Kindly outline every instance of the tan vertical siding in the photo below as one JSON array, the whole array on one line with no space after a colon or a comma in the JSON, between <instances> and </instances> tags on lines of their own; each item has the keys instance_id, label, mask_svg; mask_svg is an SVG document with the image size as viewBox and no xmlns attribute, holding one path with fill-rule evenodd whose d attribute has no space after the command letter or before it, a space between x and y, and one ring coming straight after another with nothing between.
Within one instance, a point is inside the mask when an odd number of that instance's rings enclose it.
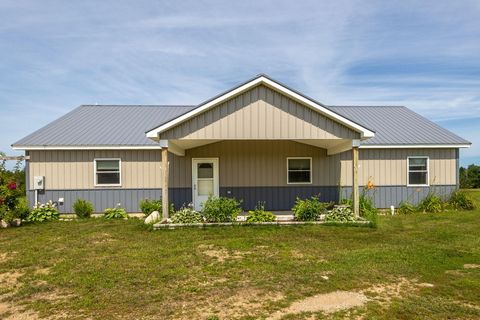
<instances>
[{"instance_id":1,"label":"tan vertical siding","mask_svg":"<svg viewBox=\"0 0 480 320\"><path fill-rule=\"evenodd\" d=\"M253 139L257 140L268 139L359 139L358 133L279 93L265 86L257 86L244 93L192 118L165 132L160 135L161 139Z\"/></svg>"},{"instance_id":2,"label":"tan vertical siding","mask_svg":"<svg viewBox=\"0 0 480 320\"><path fill-rule=\"evenodd\" d=\"M352 182L351 151L327 157L325 149L291 141L223 141L187 150L185 156L181 157L170 154L170 182L172 188L191 187L191 158L214 157L219 158L220 186L287 186L286 157L312 157L312 185L331 186L339 185L350 186ZM98 158L122 158L122 188L161 188L161 167L160 150L132 150L112 151L30 151L30 186L33 187L33 177L37 175L46 176L46 189L94 189L93 159ZM407 157L417 155L428 156L430 168L430 185L456 185L456 168L455 149L360 149L359 173L360 185L366 185L370 179L378 186L407 185Z\"/></svg>"},{"instance_id":3,"label":"tan vertical siding","mask_svg":"<svg viewBox=\"0 0 480 320\"><path fill-rule=\"evenodd\" d=\"M455 149L360 149L359 174L360 184L366 185L370 179L377 185L407 185L407 156L429 156L429 179L431 185L456 185L456 166ZM352 183L351 179L352 175L351 169L351 153L348 151L334 157L341 159L342 165L342 170L341 181L342 185L348 186Z\"/></svg>"}]
</instances>

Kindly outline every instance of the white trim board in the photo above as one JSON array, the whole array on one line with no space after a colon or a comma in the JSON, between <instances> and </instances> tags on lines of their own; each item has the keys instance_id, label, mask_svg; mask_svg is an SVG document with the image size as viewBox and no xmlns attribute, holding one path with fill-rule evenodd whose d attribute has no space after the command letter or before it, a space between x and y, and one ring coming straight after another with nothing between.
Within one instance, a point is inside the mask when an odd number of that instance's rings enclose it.
<instances>
[{"instance_id":1,"label":"white trim board","mask_svg":"<svg viewBox=\"0 0 480 320\"><path fill-rule=\"evenodd\" d=\"M265 85L280 92L322 114L330 118L339 122L353 130L360 133L362 139L370 138L375 136L375 132L363 127L356 123L307 98L276 82L262 75L212 100L207 102L192 110L158 127L147 132L146 137L153 139L158 139L159 134L201 113L202 113L215 106L248 90L260 84Z\"/></svg>"},{"instance_id":2,"label":"white trim board","mask_svg":"<svg viewBox=\"0 0 480 320\"><path fill-rule=\"evenodd\" d=\"M96 145L88 146L84 146L80 145L76 146L20 146L18 147L12 146L12 150L161 150L161 145L155 146L157 145L147 146L149 145L141 146L111 146L113 145L106 146Z\"/></svg>"},{"instance_id":3,"label":"white trim board","mask_svg":"<svg viewBox=\"0 0 480 320\"><path fill-rule=\"evenodd\" d=\"M438 145L432 144L416 144L412 145L360 145L359 148L364 149L403 149L410 148L408 149L429 148L468 148L472 145L468 144L436 144Z\"/></svg>"}]
</instances>

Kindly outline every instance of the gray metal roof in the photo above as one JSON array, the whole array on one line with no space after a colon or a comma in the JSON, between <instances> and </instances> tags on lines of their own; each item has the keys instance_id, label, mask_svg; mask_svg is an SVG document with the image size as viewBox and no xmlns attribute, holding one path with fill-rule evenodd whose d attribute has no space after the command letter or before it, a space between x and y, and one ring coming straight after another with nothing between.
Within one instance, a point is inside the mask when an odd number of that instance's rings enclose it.
<instances>
[{"instance_id":1,"label":"gray metal roof","mask_svg":"<svg viewBox=\"0 0 480 320\"><path fill-rule=\"evenodd\" d=\"M444 144L470 144L470 142L464 139L409 109L403 106L328 106L329 109L351 119L355 119L358 124L372 128L375 132L375 137L362 141L362 145L401 145Z\"/></svg>"},{"instance_id":2,"label":"gray metal roof","mask_svg":"<svg viewBox=\"0 0 480 320\"><path fill-rule=\"evenodd\" d=\"M194 106L107 105L85 105L79 107L13 144L14 147L38 146L141 146L156 145L156 143L146 137L145 132L150 129L165 123L195 108ZM469 142L454 134L405 107L389 106L376 107L368 106L325 106L333 111L363 126L375 130L375 137L362 142L362 144L368 145L457 144L468 144Z\"/></svg>"},{"instance_id":3,"label":"gray metal roof","mask_svg":"<svg viewBox=\"0 0 480 320\"><path fill-rule=\"evenodd\" d=\"M161 106L139 105L82 105L56 120L13 144L14 147L29 146L141 146L158 144L146 137L145 131L154 126L171 120L191 110L195 106Z\"/></svg>"}]
</instances>

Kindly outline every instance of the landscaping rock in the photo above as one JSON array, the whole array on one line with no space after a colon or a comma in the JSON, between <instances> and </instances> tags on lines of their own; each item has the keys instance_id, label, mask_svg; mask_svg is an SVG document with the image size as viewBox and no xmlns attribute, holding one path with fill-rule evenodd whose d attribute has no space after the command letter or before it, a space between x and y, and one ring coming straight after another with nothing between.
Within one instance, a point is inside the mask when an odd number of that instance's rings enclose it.
<instances>
[{"instance_id":1,"label":"landscaping rock","mask_svg":"<svg viewBox=\"0 0 480 320\"><path fill-rule=\"evenodd\" d=\"M10 223L11 226L18 227L21 225L21 219L16 219L11 222Z\"/></svg>"},{"instance_id":2,"label":"landscaping rock","mask_svg":"<svg viewBox=\"0 0 480 320\"><path fill-rule=\"evenodd\" d=\"M7 228L11 225L9 223L3 220L1 220L0 223L0 228Z\"/></svg>"},{"instance_id":3,"label":"landscaping rock","mask_svg":"<svg viewBox=\"0 0 480 320\"><path fill-rule=\"evenodd\" d=\"M144 223L146 224L150 224L155 223L161 220L161 216L159 212L158 211L154 211L145 219Z\"/></svg>"}]
</instances>

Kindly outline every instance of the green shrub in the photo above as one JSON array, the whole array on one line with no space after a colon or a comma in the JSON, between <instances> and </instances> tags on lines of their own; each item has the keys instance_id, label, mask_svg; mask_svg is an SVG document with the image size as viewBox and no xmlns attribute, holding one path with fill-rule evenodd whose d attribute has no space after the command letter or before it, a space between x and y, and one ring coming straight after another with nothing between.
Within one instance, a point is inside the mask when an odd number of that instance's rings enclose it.
<instances>
[{"instance_id":1,"label":"green shrub","mask_svg":"<svg viewBox=\"0 0 480 320\"><path fill-rule=\"evenodd\" d=\"M334 208L328 213L327 213L325 217L325 221L332 222L355 222L355 218L353 212L350 207L346 206L340 206Z\"/></svg>"},{"instance_id":2,"label":"green shrub","mask_svg":"<svg viewBox=\"0 0 480 320\"><path fill-rule=\"evenodd\" d=\"M206 202L202 204L202 213L205 218L207 222L232 222L236 221L237 216L242 210L240 206L241 202L240 202L233 198L221 197L214 197L210 196Z\"/></svg>"},{"instance_id":3,"label":"green shrub","mask_svg":"<svg viewBox=\"0 0 480 320\"><path fill-rule=\"evenodd\" d=\"M417 207L414 206L414 205L407 201L403 201L399 203L397 210L398 213L403 214L411 214L417 212Z\"/></svg>"},{"instance_id":4,"label":"green shrub","mask_svg":"<svg viewBox=\"0 0 480 320\"><path fill-rule=\"evenodd\" d=\"M359 206L360 216L364 217L367 220L371 223L371 226L375 227L377 226L378 218L378 210L375 206L372 198L369 197L364 194L362 194L359 198Z\"/></svg>"},{"instance_id":5,"label":"green shrub","mask_svg":"<svg viewBox=\"0 0 480 320\"><path fill-rule=\"evenodd\" d=\"M309 199L301 199L297 197L295 204L292 210L294 213L296 220L303 221L314 221L319 219L320 215L326 213L326 209L329 203L324 203L320 202L318 196L314 196Z\"/></svg>"},{"instance_id":6,"label":"green shrub","mask_svg":"<svg viewBox=\"0 0 480 320\"><path fill-rule=\"evenodd\" d=\"M26 220L30 222L41 222L54 220L58 220L59 217L59 213L56 207L54 206L52 201L50 201L44 204L38 203L29 214Z\"/></svg>"},{"instance_id":7,"label":"green shrub","mask_svg":"<svg viewBox=\"0 0 480 320\"><path fill-rule=\"evenodd\" d=\"M108 208L104 210L104 218L107 219L128 219L128 215L125 210L126 209L116 206L118 207L112 208Z\"/></svg>"},{"instance_id":8,"label":"green shrub","mask_svg":"<svg viewBox=\"0 0 480 320\"><path fill-rule=\"evenodd\" d=\"M448 204L449 207L456 210L474 210L476 207L474 200L465 192L460 190L458 190L453 193L452 194Z\"/></svg>"},{"instance_id":9,"label":"green shrub","mask_svg":"<svg viewBox=\"0 0 480 320\"><path fill-rule=\"evenodd\" d=\"M89 218L93 212L94 211L93 204L90 202L86 200L78 198L74 203L72 207L75 214L80 218Z\"/></svg>"},{"instance_id":10,"label":"green shrub","mask_svg":"<svg viewBox=\"0 0 480 320\"><path fill-rule=\"evenodd\" d=\"M27 218L30 213L30 207L28 206L28 202L26 197L22 197L18 199L18 204L17 202L16 210L18 217L18 218L23 220Z\"/></svg>"},{"instance_id":11,"label":"green shrub","mask_svg":"<svg viewBox=\"0 0 480 320\"><path fill-rule=\"evenodd\" d=\"M17 211L12 210L8 210L2 213L2 217L0 220L2 220L8 223L9 223L19 218L19 215Z\"/></svg>"},{"instance_id":12,"label":"green shrub","mask_svg":"<svg viewBox=\"0 0 480 320\"><path fill-rule=\"evenodd\" d=\"M157 211L162 214L162 200L154 200L144 199L142 200L141 200L139 205L142 212L147 216L151 214L152 212ZM173 204L170 204L169 212L172 216L175 212Z\"/></svg>"},{"instance_id":13,"label":"green shrub","mask_svg":"<svg viewBox=\"0 0 480 320\"><path fill-rule=\"evenodd\" d=\"M201 214L199 212L195 211L191 205L187 206L183 206L179 211L175 212L171 218L172 223L180 224L181 223L188 224L197 223L201 223L203 222L203 218Z\"/></svg>"},{"instance_id":14,"label":"green shrub","mask_svg":"<svg viewBox=\"0 0 480 320\"><path fill-rule=\"evenodd\" d=\"M271 212L265 210L265 203L263 202L259 202L253 211L249 211L249 213L246 220L248 222L274 222L276 219L275 215Z\"/></svg>"},{"instance_id":15,"label":"green shrub","mask_svg":"<svg viewBox=\"0 0 480 320\"><path fill-rule=\"evenodd\" d=\"M419 204L417 208L419 212L420 211L426 213L438 213L443 211L443 203L441 199L437 196L432 193L429 193Z\"/></svg>"}]
</instances>

